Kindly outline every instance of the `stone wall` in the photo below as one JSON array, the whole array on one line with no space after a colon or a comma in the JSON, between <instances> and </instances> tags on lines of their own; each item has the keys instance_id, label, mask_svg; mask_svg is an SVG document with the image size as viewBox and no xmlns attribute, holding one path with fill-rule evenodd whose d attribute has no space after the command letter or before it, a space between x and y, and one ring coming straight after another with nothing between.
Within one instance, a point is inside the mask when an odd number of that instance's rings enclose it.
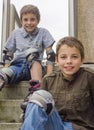
<instances>
[{"instance_id":1,"label":"stone wall","mask_svg":"<svg viewBox=\"0 0 94 130\"><path fill-rule=\"evenodd\" d=\"M82 42L85 48L85 58L86 56L85 62L93 62L94 64L94 0L76 0L76 8L77 6L76 10L77 8L76 13L77 13L76 17L77 18L76 20L77 30L77 34L78 40L79 38Z\"/></svg>"}]
</instances>

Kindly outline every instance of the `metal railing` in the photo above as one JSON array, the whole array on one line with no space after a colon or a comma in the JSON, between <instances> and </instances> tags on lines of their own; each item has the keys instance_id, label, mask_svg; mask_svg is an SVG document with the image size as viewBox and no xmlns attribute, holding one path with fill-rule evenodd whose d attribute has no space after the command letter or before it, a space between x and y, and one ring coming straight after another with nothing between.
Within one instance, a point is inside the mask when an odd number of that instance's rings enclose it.
<instances>
[{"instance_id":1,"label":"metal railing","mask_svg":"<svg viewBox=\"0 0 94 130\"><path fill-rule=\"evenodd\" d=\"M13 4L10 4L10 0L3 0L3 10L2 25L2 29L1 44L1 54L0 54L2 58L2 50L4 45L6 41L13 29L18 28L16 27L21 27L21 25L19 17L15 7Z\"/></svg>"}]
</instances>

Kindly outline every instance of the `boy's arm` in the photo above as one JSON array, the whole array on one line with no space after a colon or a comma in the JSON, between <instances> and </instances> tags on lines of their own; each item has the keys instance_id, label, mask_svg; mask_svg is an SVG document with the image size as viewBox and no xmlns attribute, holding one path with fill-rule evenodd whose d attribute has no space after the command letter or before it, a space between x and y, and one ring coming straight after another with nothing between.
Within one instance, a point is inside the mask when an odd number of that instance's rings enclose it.
<instances>
[{"instance_id":1,"label":"boy's arm","mask_svg":"<svg viewBox=\"0 0 94 130\"><path fill-rule=\"evenodd\" d=\"M51 46L47 48L46 47L47 60L47 74L52 72L54 67L55 59L55 53L53 49L52 50L52 46Z\"/></svg>"},{"instance_id":2,"label":"boy's arm","mask_svg":"<svg viewBox=\"0 0 94 130\"><path fill-rule=\"evenodd\" d=\"M47 74L52 73L54 67L52 66L54 65L49 65L51 64L47 65Z\"/></svg>"}]
</instances>

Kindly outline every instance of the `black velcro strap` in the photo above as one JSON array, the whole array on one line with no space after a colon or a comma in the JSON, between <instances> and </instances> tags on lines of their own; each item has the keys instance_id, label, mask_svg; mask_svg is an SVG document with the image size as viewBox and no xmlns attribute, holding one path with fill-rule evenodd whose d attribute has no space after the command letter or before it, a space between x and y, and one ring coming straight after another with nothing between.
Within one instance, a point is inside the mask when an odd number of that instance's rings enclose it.
<instances>
[{"instance_id":1,"label":"black velcro strap","mask_svg":"<svg viewBox=\"0 0 94 130\"><path fill-rule=\"evenodd\" d=\"M53 108L52 103L49 103L48 102L46 112L48 116L50 114Z\"/></svg>"}]
</instances>

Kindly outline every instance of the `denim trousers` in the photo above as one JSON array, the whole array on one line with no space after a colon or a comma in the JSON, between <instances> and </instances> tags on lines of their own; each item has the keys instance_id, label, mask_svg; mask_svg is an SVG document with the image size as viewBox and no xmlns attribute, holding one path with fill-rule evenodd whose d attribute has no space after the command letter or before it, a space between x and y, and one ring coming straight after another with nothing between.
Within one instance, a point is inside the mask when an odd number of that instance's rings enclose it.
<instances>
[{"instance_id":1,"label":"denim trousers","mask_svg":"<svg viewBox=\"0 0 94 130\"><path fill-rule=\"evenodd\" d=\"M13 71L14 75L12 81L11 79L11 83L18 83L20 81L25 80L29 80L30 78L30 73L29 64L27 64L26 60L22 60L24 59L20 60L16 60L12 62L8 68L9 68Z\"/></svg>"},{"instance_id":2,"label":"denim trousers","mask_svg":"<svg viewBox=\"0 0 94 130\"><path fill-rule=\"evenodd\" d=\"M30 74L30 69L32 65L34 62L30 62L29 64L25 61L27 60L19 59L20 60L16 60L11 63L9 67L13 72L14 74L13 80L12 78L11 83L18 83L20 81L26 80L30 80L32 78ZM45 70L41 63L40 63L42 67L42 74L44 75L45 74Z\"/></svg>"},{"instance_id":3,"label":"denim trousers","mask_svg":"<svg viewBox=\"0 0 94 130\"><path fill-rule=\"evenodd\" d=\"M22 125L21 130L74 130L72 127L72 123L68 122L63 122L60 117L56 109L55 108L51 115L47 115L45 110L43 110L45 109L41 107L36 104L32 103L28 103L25 114L25 119Z\"/></svg>"}]
</instances>

